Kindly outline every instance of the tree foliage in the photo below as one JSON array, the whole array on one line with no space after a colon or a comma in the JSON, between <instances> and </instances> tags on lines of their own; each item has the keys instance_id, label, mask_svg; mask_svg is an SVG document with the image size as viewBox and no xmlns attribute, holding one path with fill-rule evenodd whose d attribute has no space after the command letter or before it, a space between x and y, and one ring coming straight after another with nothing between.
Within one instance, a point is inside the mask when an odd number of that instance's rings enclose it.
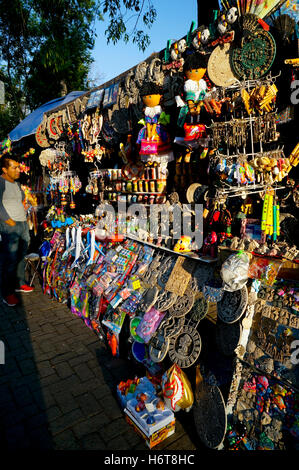
<instances>
[{"instance_id":1,"label":"tree foliage","mask_svg":"<svg viewBox=\"0 0 299 470\"><path fill-rule=\"evenodd\" d=\"M143 28L150 27L156 18L156 11L151 0L0 0L0 66L1 80L5 82L6 98L6 106L1 105L0 140L10 124L14 127L30 111L50 100L74 90L83 90L88 88L88 74L93 61L92 52L96 36L95 27L96 20L103 20L107 25L106 32L107 41L115 43L122 38L126 42L132 40L143 51L150 43L149 35L139 28L141 22Z\"/></svg>"},{"instance_id":2,"label":"tree foliage","mask_svg":"<svg viewBox=\"0 0 299 470\"><path fill-rule=\"evenodd\" d=\"M88 76L93 59L92 52L96 36L95 25L96 20L103 20L107 42L115 44L122 39L126 43L131 40L140 50L144 51L150 43L150 38L146 30L152 26L158 15L152 0L0 0L0 80L4 81L6 93L6 106L0 105L0 140L8 129L14 127L26 114L45 102L74 90L88 89ZM202 23L207 21L211 14L212 9L217 8L218 0L209 0L208 5L202 0L197 0L198 21Z\"/></svg>"},{"instance_id":3,"label":"tree foliage","mask_svg":"<svg viewBox=\"0 0 299 470\"><path fill-rule=\"evenodd\" d=\"M140 50L144 51L150 43L150 36L138 27L141 21L144 28L145 27L150 28L156 19L157 13L153 3L149 0L104 0L101 4L104 17L108 16L109 22L107 29L105 31L108 43L111 42L115 43L122 39L127 43L131 39L134 44L135 42Z\"/></svg>"}]
</instances>

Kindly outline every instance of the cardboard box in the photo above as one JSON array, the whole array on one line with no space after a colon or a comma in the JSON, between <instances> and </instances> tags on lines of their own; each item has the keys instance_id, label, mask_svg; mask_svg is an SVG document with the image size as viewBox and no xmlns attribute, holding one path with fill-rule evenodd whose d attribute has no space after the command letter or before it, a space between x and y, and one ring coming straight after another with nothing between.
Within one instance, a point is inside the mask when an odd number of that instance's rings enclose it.
<instances>
[{"instance_id":1,"label":"cardboard box","mask_svg":"<svg viewBox=\"0 0 299 470\"><path fill-rule=\"evenodd\" d=\"M173 414L167 424L162 422L158 423L158 426L152 428L149 434L144 428L142 428L140 424L137 420L130 412L128 409L124 409L126 421L134 428L138 435L139 435L144 439L148 447L151 449L175 433L175 418Z\"/></svg>"}]
</instances>

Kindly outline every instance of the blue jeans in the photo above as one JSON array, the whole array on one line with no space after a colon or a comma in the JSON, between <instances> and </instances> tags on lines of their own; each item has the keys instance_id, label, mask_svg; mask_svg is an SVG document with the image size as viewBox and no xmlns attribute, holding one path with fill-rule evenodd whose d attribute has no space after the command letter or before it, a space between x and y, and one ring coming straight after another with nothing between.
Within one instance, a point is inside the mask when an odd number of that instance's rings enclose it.
<instances>
[{"instance_id":1,"label":"blue jeans","mask_svg":"<svg viewBox=\"0 0 299 470\"><path fill-rule=\"evenodd\" d=\"M1 247L2 280L1 284L3 297L6 297L14 292L15 288L19 287L25 283L25 261L24 259L27 253L30 240L29 230L27 222L16 222L16 225L12 227L8 225L4 222L0 221Z\"/></svg>"}]
</instances>

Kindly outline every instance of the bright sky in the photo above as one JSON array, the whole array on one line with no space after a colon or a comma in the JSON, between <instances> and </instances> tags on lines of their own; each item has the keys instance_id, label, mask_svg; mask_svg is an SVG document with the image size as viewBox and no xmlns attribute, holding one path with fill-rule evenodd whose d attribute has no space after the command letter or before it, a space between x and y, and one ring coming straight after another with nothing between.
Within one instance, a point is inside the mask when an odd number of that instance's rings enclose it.
<instances>
[{"instance_id":1,"label":"bright sky","mask_svg":"<svg viewBox=\"0 0 299 470\"><path fill-rule=\"evenodd\" d=\"M107 27L107 22L97 22L96 27L97 37L93 54L95 61L91 70L91 78L97 80L95 87L113 78L129 69L145 59L154 52L158 52L166 47L168 39L176 40L186 35L190 28L193 19L197 26L197 4L196 0L153 0L157 13L157 18L151 29L143 29L149 33L151 40L151 45L143 52L138 50L137 44L120 42L114 45L111 42L108 46L104 32ZM133 28L134 22L132 20L128 29ZM142 22L137 26L143 30Z\"/></svg>"}]
</instances>

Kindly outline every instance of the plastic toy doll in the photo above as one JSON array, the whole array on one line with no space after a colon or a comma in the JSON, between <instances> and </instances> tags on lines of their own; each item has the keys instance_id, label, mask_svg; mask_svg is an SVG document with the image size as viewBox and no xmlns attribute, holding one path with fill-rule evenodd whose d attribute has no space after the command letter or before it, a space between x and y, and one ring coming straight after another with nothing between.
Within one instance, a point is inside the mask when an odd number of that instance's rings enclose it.
<instances>
[{"instance_id":1,"label":"plastic toy doll","mask_svg":"<svg viewBox=\"0 0 299 470\"><path fill-rule=\"evenodd\" d=\"M145 122L145 127L141 130L139 134L137 143L140 143L141 139L145 139L148 141L165 141L168 137L165 131L161 125L161 121L160 117L165 115L162 110L160 103L162 96L162 88L154 82L147 82L141 87L140 92L145 108L144 107L145 120L140 122Z\"/></svg>"},{"instance_id":2,"label":"plastic toy doll","mask_svg":"<svg viewBox=\"0 0 299 470\"><path fill-rule=\"evenodd\" d=\"M170 138L165 126L170 123L170 116L165 114L160 104L160 101L162 97L162 88L154 82L147 82L141 87L140 92L143 102L145 106L144 111L145 118L138 122L145 125L139 132L136 143L140 146L140 155L146 157L156 155L161 156L161 155L169 161L173 161L173 153L171 149L171 143Z\"/></svg>"},{"instance_id":3,"label":"plastic toy doll","mask_svg":"<svg viewBox=\"0 0 299 470\"><path fill-rule=\"evenodd\" d=\"M157 132L157 128L158 120L162 112L162 107L161 109L160 103L162 96L161 87L153 83L146 83L140 91L145 108L144 112L145 114L146 132L146 136L147 140L159 140Z\"/></svg>"},{"instance_id":4,"label":"plastic toy doll","mask_svg":"<svg viewBox=\"0 0 299 470\"><path fill-rule=\"evenodd\" d=\"M207 85L203 77L206 71L206 60L204 56L198 53L195 53L188 56L187 57L184 64L184 72L186 79L184 86L185 103L181 100L177 100L178 106L182 106L179 114L178 123L179 127L183 127L185 121L190 123L199 122L201 106L207 92Z\"/></svg>"}]
</instances>

